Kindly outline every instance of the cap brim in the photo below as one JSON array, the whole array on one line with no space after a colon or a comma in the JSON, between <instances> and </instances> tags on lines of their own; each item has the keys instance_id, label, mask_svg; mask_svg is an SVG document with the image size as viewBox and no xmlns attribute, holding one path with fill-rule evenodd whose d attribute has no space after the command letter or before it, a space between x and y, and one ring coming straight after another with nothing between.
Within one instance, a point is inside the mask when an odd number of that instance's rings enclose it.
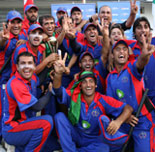
<instances>
[{"instance_id":1,"label":"cap brim","mask_svg":"<svg viewBox=\"0 0 155 152\"><path fill-rule=\"evenodd\" d=\"M127 48L128 46L128 45L126 41L124 40L118 40L112 47L112 53L113 51L116 47L117 45L122 44L124 44Z\"/></svg>"},{"instance_id":2,"label":"cap brim","mask_svg":"<svg viewBox=\"0 0 155 152\"><path fill-rule=\"evenodd\" d=\"M14 17L8 20L11 21L15 19L20 19L22 22L23 19L19 17Z\"/></svg>"},{"instance_id":3,"label":"cap brim","mask_svg":"<svg viewBox=\"0 0 155 152\"><path fill-rule=\"evenodd\" d=\"M91 23L88 25L87 26L84 30L84 32L89 28L87 27L94 26L96 29L97 27L95 24Z\"/></svg>"}]
</instances>

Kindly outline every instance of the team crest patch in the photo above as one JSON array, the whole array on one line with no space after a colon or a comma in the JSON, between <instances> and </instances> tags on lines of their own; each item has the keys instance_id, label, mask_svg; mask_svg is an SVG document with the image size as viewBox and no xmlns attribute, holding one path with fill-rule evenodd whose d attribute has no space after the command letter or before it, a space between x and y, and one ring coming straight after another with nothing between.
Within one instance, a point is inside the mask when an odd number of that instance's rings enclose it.
<instances>
[{"instance_id":1,"label":"team crest patch","mask_svg":"<svg viewBox=\"0 0 155 152\"><path fill-rule=\"evenodd\" d=\"M93 117L97 117L99 114L100 113L96 110L93 110L91 113Z\"/></svg>"},{"instance_id":2,"label":"team crest patch","mask_svg":"<svg viewBox=\"0 0 155 152\"><path fill-rule=\"evenodd\" d=\"M122 80L123 84L124 83L128 82L128 77L123 77Z\"/></svg>"},{"instance_id":3,"label":"team crest patch","mask_svg":"<svg viewBox=\"0 0 155 152\"><path fill-rule=\"evenodd\" d=\"M90 123L84 120L82 120L82 127L85 129L91 128L89 127L91 126Z\"/></svg>"},{"instance_id":4,"label":"team crest patch","mask_svg":"<svg viewBox=\"0 0 155 152\"><path fill-rule=\"evenodd\" d=\"M117 88L116 93L120 100L121 99L124 97L124 92L118 89Z\"/></svg>"},{"instance_id":5,"label":"team crest patch","mask_svg":"<svg viewBox=\"0 0 155 152\"><path fill-rule=\"evenodd\" d=\"M147 137L147 133L143 131L139 133L139 138L141 139L145 139Z\"/></svg>"}]
</instances>

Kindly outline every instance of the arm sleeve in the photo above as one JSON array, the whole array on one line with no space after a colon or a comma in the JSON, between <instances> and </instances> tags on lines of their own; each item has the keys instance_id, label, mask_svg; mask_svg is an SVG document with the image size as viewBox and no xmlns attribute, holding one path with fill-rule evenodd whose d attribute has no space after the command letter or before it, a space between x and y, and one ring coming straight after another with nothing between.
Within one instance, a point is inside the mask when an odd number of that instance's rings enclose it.
<instances>
[{"instance_id":1,"label":"arm sleeve","mask_svg":"<svg viewBox=\"0 0 155 152\"><path fill-rule=\"evenodd\" d=\"M78 42L77 44L76 38L68 40L70 41L70 45L74 53L77 55L81 52L81 46Z\"/></svg>"},{"instance_id":2,"label":"arm sleeve","mask_svg":"<svg viewBox=\"0 0 155 152\"><path fill-rule=\"evenodd\" d=\"M131 27L126 27L126 21L122 23L117 23L120 24L123 30L125 31L129 29L131 29Z\"/></svg>"},{"instance_id":3,"label":"arm sleeve","mask_svg":"<svg viewBox=\"0 0 155 152\"><path fill-rule=\"evenodd\" d=\"M104 110L105 108L106 114L110 115L109 114L115 117L118 117L122 112L126 104L127 103L124 103L113 98L112 97L104 96L103 98L105 101L104 106Z\"/></svg>"},{"instance_id":4,"label":"arm sleeve","mask_svg":"<svg viewBox=\"0 0 155 152\"><path fill-rule=\"evenodd\" d=\"M137 60L133 62L128 63L130 64L128 65L131 71L135 78L139 80L140 81L141 81L143 74L143 72L141 73L138 72L136 65Z\"/></svg>"},{"instance_id":5,"label":"arm sleeve","mask_svg":"<svg viewBox=\"0 0 155 152\"><path fill-rule=\"evenodd\" d=\"M43 109L47 104L50 100L52 93L51 92L47 92L45 95L40 98L39 99L31 108L32 110L39 111Z\"/></svg>"},{"instance_id":6,"label":"arm sleeve","mask_svg":"<svg viewBox=\"0 0 155 152\"><path fill-rule=\"evenodd\" d=\"M57 98L57 100L60 104L64 104L68 106L69 107L71 99L71 95L70 90L65 89L64 87L61 87L57 89L53 88L53 91Z\"/></svg>"}]
</instances>

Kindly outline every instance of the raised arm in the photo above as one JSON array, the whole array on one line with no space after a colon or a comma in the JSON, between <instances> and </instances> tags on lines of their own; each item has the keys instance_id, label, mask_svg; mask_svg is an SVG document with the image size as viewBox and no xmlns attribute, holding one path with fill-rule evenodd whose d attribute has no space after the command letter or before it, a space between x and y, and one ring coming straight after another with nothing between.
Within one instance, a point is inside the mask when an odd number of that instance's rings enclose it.
<instances>
[{"instance_id":1,"label":"raised arm","mask_svg":"<svg viewBox=\"0 0 155 152\"><path fill-rule=\"evenodd\" d=\"M127 20L125 25L126 25L127 28L130 28L133 24L135 20L137 12L138 12L138 6L136 4L136 0L134 0L132 3L132 0L130 0L130 15Z\"/></svg>"},{"instance_id":2,"label":"raised arm","mask_svg":"<svg viewBox=\"0 0 155 152\"><path fill-rule=\"evenodd\" d=\"M6 42L9 38L10 34L10 24L8 24L8 28L7 29L4 22L3 24L3 29L0 33L0 47L1 47L5 46Z\"/></svg>"},{"instance_id":3,"label":"raised arm","mask_svg":"<svg viewBox=\"0 0 155 152\"><path fill-rule=\"evenodd\" d=\"M102 43L103 45L101 53L101 59L104 65L106 65L108 58L110 46L109 31L109 25L106 23L104 23L104 19L101 20L101 26L98 21L97 24L99 28L102 33L103 39Z\"/></svg>"},{"instance_id":4,"label":"raised arm","mask_svg":"<svg viewBox=\"0 0 155 152\"><path fill-rule=\"evenodd\" d=\"M55 88L56 89L61 87L61 82L63 73L66 71L65 62L67 57L67 53L65 53L65 55L63 59L62 59L60 54L60 59L54 63L54 75L53 84L53 88Z\"/></svg>"},{"instance_id":5,"label":"raised arm","mask_svg":"<svg viewBox=\"0 0 155 152\"><path fill-rule=\"evenodd\" d=\"M150 57L153 53L155 48L154 49L154 45L151 45L152 34L150 33L149 35L148 42L146 42L146 39L143 33L141 37L142 37L142 47L143 45L142 50L142 52L140 56L138 58L136 64L137 69L139 73L143 71L144 67L149 61Z\"/></svg>"}]
</instances>

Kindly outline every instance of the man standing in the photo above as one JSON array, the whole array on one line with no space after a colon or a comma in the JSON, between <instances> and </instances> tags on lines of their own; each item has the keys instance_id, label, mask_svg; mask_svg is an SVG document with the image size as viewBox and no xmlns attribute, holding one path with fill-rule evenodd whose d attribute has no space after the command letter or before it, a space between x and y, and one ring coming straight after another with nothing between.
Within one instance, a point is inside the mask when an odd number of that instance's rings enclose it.
<instances>
[{"instance_id":1,"label":"man standing","mask_svg":"<svg viewBox=\"0 0 155 152\"><path fill-rule=\"evenodd\" d=\"M30 25L34 24L38 24L37 20L38 16L38 7L36 5L33 4L27 5L25 9L24 13L26 16L26 17L23 22L22 25L23 23L22 28L26 30L27 33L28 31L28 30L30 26Z\"/></svg>"},{"instance_id":2,"label":"man standing","mask_svg":"<svg viewBox=\"0 0 155 152\"><path fill-rule=\"evenodd\" d=\"M79 81L75 84L71 90L68 90L62 87L61 84L62 75L65 70L65 56L63 60L56 61L54 65L55 71L53 85L55 94L56 94L59 103L66 104L70 109L68 114L68 118L62 113L58 113L55 117L56 128L57 128L60 139L60 141L63 151L78 152L76 151L85 152L95 152L93 151L108 152L110 148L99 140L99 116L103 114L111 114L117 117L118 115L118 118L110 123L107 131L111 134L115 134L118 129L123 122L129 117L132 111L131 107L120 102L114 99L100 94L95 92L96 84L96 79L93 73L89 71L85 71L81 73L79 77Z\"/></svg>"},{"instance_id":3,"label":"man standing","mask_svg":"<svg viewBox=\"0 0 155 152\"><path fill-rule=\"evenodd\" d=\"M143 76L143 71L145 66L149 61L150 57L154 51L154 46L149 43L146 43L146 38L144 34L143 35L142 33L141 38L143 44L142 51L141 55L139 56L137 60L133 60L132 62L128 61L129 53L129 49L127 44L125 40L120 40L115 43L112 49L114 61L114 65L115 69L111 72L109 74L107 78L107 95L130 105L133 109L133 113L128 121L130 125L135 127L133 132L132 135L134 142L134 151L137 152L137 151L144 152L153 152L154 150L154 136L155 132L154 131L155 121L154 117L155 115L154 106L150 100L145 101L145 102L142 108L139 118L137 119L134 115L137 111L143 95L144 87L142 76ZM128 133L130 126L127 124L123 124L121 128L122 132ZM113 151L117 151L117 152L122 148L118 146L111 150Z\"/></svg>"},{"instance_id":4,"label":"man standing","mask_svg":"<svg viewBox=\"0 0 155 152\"><path fill-rule=\"evenodd\" d=\"M151 44L155 45L155 40L154 36L152 39L151 29L152 30L149 22L147 18L143 16L138 18L137 18L135 22L134 21L133 29L133 33L136 40L136 42L130 44L131 49L132 47L133 53L136 59L142 52L143 46L142 40L142 36L143 34L146 39L146 43L149 43L151 40ZM153 67L154 67L155 63L155 51L151 56L149 61L147 65L145 66L144 75L145 88L147 88L149 89L148 94L149 97L155 105L155 82L154 75L155 71Z\"/></svg>"},{"instance_id":5,"label":"man standing","mask_svg":"<svg viewBox=\"0 0 155 152\"><path fill-rule=\"evenodd\" d=\"M35 116L36 112L42 110L46 104L47 104L50 99L52 93L51 92L51 86L49 86L49 89L47 93L42 97L38 99L36 98L37 90L36 90L38 83L37 78L34 74L35 66L35 59L33 55L31 53L27 52L22 52L17 58L17 71L13 77L9 80L6 86L5 101L3 108L3 123L2 132L4 140L8 143L8 144L16 146L16 150L27 151L38 151L42 150L42 148L50 133L53 127L53 122L51 117L47 115L43 116L39 116L37 117Z\"/></svg>"},{"instance_id":6,"label":"man standing","mask_svg":"<svg viewBox=\"0 0 155 152\"><path fill-rule=\"evenodd\" d=\"M35 72L37 74L41 73L49 63L53 63L58 57L59 56L55 53L52 54L48 56L48 57L43 60L43 52L45 49L46 48L42 45L41 44L43 37L43 30L41 26L37 24L32 24L29 29L28 32L28 41L24 44L21 45L17 47L14 53L13 60L13 64L12 68L13 70L13 74L16 70L16 65L15 67L17 56L22 52L23 52L27 51L33 54L35 58L36 64L37 66Z\"/></svg>"}]
</instances>

